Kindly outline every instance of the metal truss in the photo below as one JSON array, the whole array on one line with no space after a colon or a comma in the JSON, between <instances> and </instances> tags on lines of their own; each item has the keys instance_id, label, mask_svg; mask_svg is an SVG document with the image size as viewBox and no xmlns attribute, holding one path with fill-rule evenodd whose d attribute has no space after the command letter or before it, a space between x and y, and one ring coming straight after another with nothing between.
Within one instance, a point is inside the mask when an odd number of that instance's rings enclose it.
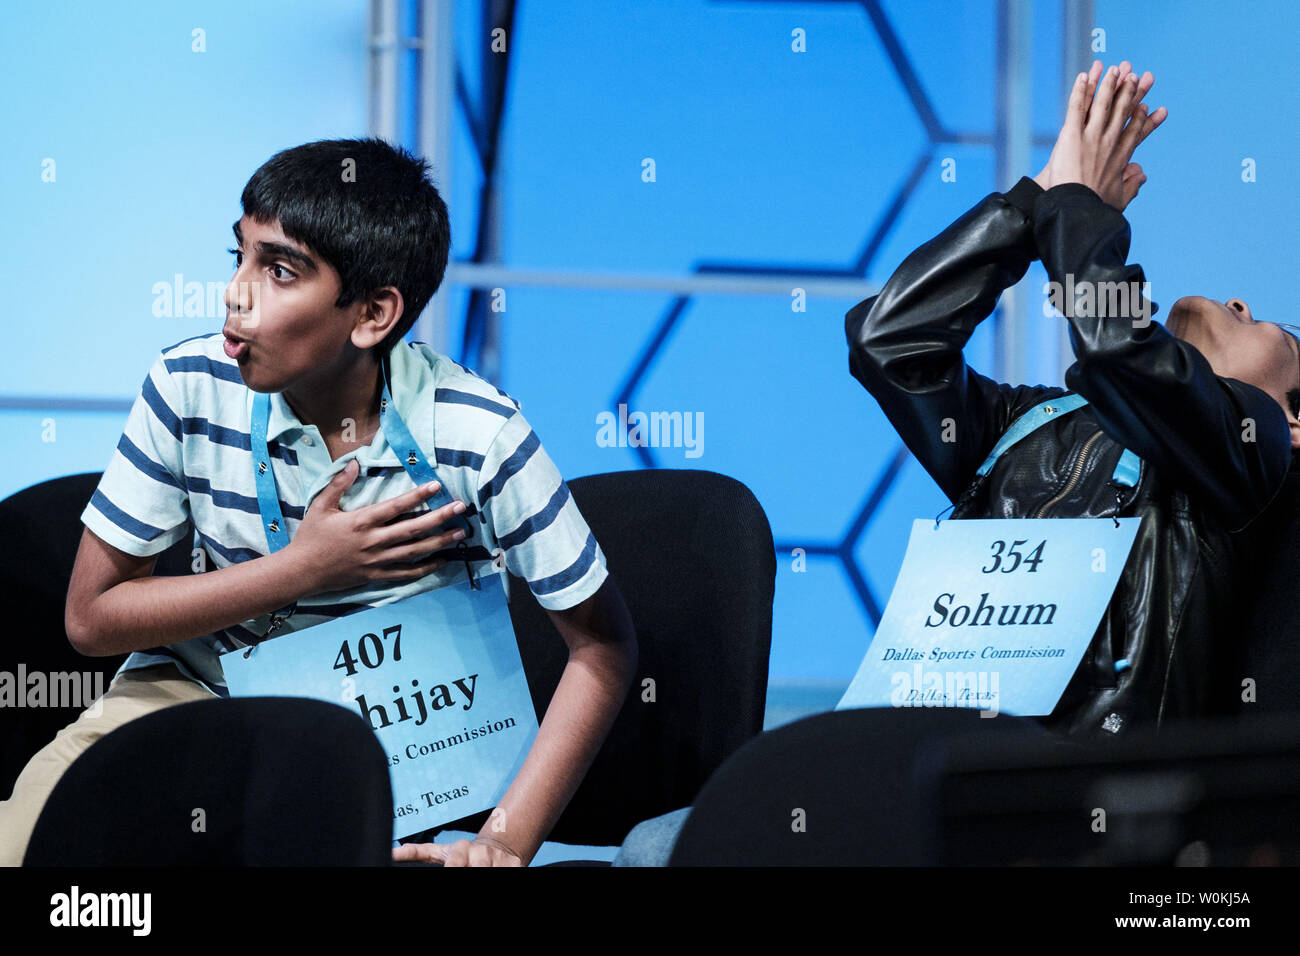
<instances>
[{"instance_id":1,"label":"metal truss","mask_svg":"<svg viewBox=\"0 0 1300 956\"><path fill-rule=\"evenodd\" d=\"M722 293L787 294L795 285L815 294L865 298L879 289L864 279L941 146L956 145L990 146L996 150L999 182L1026 168L1031 148L1053 145L1054 135L1035 135L1030 126L1028 72L1031 0L997 0L997 115L994 132L950 129L940 118L879 0L801 0L810 3L857 3L863 10L927 137L849 265L701 261L687 275L674 277L512 269L499 263L500 204L496 188L498 150L505 104L510 55L483 58L481 109L474 109L463 72L456 70L456 100L467 118L484 181L480 194L478 231L472 261L449 265L448 283L472 288L459 359L492 379L500 370L500 337L496 317L487 307L486 289L514 286L561 286L574 289L617 289L667 291L675 294L616 389L612 402L634 407L636 395L690 311L696 295ZM780 553L802 548L806 554L837 558L872 628L879 625L882 607L854 552L911 455L900 441L872 481L843 537L837 541L777 541ZM1010 289L995 317L997 332L996 375L1004 380L1017 377L1023 365L1017 331L1026 298ZM1064 22L1063 75L1072 76L1079 68L1083 38L1092 19L1091 1L1061 0ZM484 0L489 24L510 27L516 7L512 0ZM661 465L654 448L633 446L643 468ZM723 2L759 3L771 0L719 0Z\"/></svg>"}]
</instances>

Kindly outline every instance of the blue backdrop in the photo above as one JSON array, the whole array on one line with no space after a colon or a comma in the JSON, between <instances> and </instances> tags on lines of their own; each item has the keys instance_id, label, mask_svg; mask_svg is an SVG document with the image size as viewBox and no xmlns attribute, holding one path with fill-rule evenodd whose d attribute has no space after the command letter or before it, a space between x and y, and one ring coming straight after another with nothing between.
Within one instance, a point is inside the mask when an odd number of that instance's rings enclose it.
<instances>
[{"instance_id":1,"label":"blue backdrop","mask_svg":"<svg viewBox=\"0 0 1300 956\"><path fill-rule=\"evenodd\" d=\"M11 308L0 371L0 417L11 452L0 495L56 475L104 468L151 359L161 347L224 324L219 296L201 315L159 315L160 289L228 280L230 231L243 182L274 151L309 140L366 133L367 4L354 0L176 5L151 0L108 8L64 2L11 8L0 43L6 69L0 178L7 222L0 258ZM927 143L926 132L864 4L682 1L599 5L570 0L520 1L514 27L502 147L503 263L520 268L684 274L707 263L800 269L851 267ZM851 301L809 297L806 312L792 312L790 296L694 296L657 349L649 343L674 303L668 294L508 288L500 385L516 397L566 476L642 466L631 449L598 445L597 421L641 360L650 360L631 408L702 414L706 429L698 458L677 447L654 450L659 466L714 469L740 478L759 496L781 545L771 669L774 681L802 681L831 698L848 682L872 634L869 601L886 602L913 516L935 514L946 502L911 458L882 485L900 444L870 398L849 376L842 327ZM1132 258L1142 263L1163 312L1182 294L1245 298L1257 317L1297 322L1289 284L1299 198L1288 165L1297 153L1295 41L1300 14L1291 0L1235 4L1098 0L1094 25L1104 31L1104 63L1128 59L1157 77L1149 102L1168 106L1170 118L1137 155L1151 178L1127 213L1134 231ZM882 2L879 7L943 126L986 135L994 130L995 8L993 2ZM992 147L939 144L896 222L870 260L865 278L882 283L903 256L995 188ZM1059 4L1033 3L1033 127L1054 135L1063 103ZM462 111L449 176L455 259L472 255L481 177ZM1042 271L1031 271L1030 379L1056 379L1054 320L1040 318ZM456 43L472 99L489 38L474 3L456 11ZM970 361L991 374L991 327L973 339ZM793 547L845 546L842 556L808 556L805 571L794 570ZM467 293L451 288L452 342L459 342ZM941 181L942 159L956 160L956 182ZM643 159L655 159L655 182L642 181ZM1255 160L1256 182L1242 182L1244 160ZM804 30L806 51L792 51L793 30ZM1047 156L1040 148L1026 174L1036 173Z\"/></svg>"}]
</instances>

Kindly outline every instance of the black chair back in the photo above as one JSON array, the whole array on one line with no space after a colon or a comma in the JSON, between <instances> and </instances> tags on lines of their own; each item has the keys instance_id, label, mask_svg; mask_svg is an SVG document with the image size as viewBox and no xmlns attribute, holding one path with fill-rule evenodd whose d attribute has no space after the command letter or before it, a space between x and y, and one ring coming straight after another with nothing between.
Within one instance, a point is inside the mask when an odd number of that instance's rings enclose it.
<instances>
[{"instance_id":1,"label":"black chair back","mask_svg":"<svg viewBox=\"0 0 1300 956\"><path fill-rule=\"evenodd\" d=\"M775 552L769 522L753 494L737 480L713 472L690 470L644 470L585 476L569 482L571 492L606 556L609 569L628 605L638 638L639 663L634 683L607 740L550 838L562 842L590 845L616 845L640 821L690 804L708 778L736 749L763 730L775 579ZM538 715L544 714L568 657L563 641L522 580L511 578L511 613Z\"/></svg>"},{"instance_id":2,"label":"black chair back","mask_svg":"<svg viewBox=\"0 0 1300 956\"><path fill-rule=\"evenodd\" d=\"M879 866L924 865L935 862L932 810L918 798L925 792L917 786L919 769L946 738L972 735L984 742L1004 740L1035 742L1052 737L1021 719L1002 716L987 719L974 709L916 707L851 709L817 714L771 730L746 744L713 775L699 796L679 834L670 859L671 866Z\"/></svg>"},{"instance_id":3,"label":"black chair back","mask_svg":"<svg viewBox=\"0 0 1300 956\"><path fill-rule=\"evenodd\" d=\"M78 716L107 685L125 656L85 657L70 646L64 628L64 611L69 582L83 530L80 518L102 475L97 472L58 477L23 489L0 502L0 606L4 606L8 624L8 639L0 643L0 670L13 676L15 692L24 697L0 708L0 800L8 796L17 777L31 756ZM191 541L186 537L160 556L154 571L158 574L188 573ZM37 696L38 684L44 687L43 698Z\"/></svg>"},{"instance_id":4,"label":"black chair back","mask_svg":"<svg viewBox=\"0 0 1300 956\"><path fill-rule=\"evenodd\" d=\"M286 866L391 865L393 813L387 758L370 728L353 710L316 700L272 697L198 701L176 705L130 721L97 741L69 767L49 796L29 842L24 866Z\"/></svg>"}]
</instances>

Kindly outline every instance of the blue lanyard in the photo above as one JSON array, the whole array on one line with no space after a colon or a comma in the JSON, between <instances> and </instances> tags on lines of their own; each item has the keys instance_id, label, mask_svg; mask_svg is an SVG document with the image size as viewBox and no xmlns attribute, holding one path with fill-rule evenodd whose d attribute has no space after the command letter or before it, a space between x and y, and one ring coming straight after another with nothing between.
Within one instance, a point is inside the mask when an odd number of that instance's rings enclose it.
<instances>
[{"instance_id":1,"label":"blue lanyard","mask_svg":"<svg viewBox=\"0 0 1300 956\"><path fill-rule=\"evenodd\" d=\"M270 393L255 393L252 413L250 436L259 511L268 546L268 553L273 553L288 545L289 537L275 482L267 440L270 406ZM427 499L431 510L455 501L411 435L392 398L388 382L388 356L381 360L382 386L380 422L388 442L416 486L438 480L439 488L437 494ZM467 539L474 533L471 524L461 515L460 520L465 525L466 537L456 545L462 556L473 588L480 589L467 556ZM269 637L296 611L297 603L293 602L272 613L270 627L265 637Z\"/></svg>"},{"instance_id":2,"label":"blue lanyard","mask_svg":"<svg viewBox=\"0 0 1300 956\"><path fill-rule=\"evenodd\" d=\"M1017 418L1000 438L977 471L977 477L984 478L1004 452L1054 416L1067 414L1088 404L1087 400L1076 394L1067 394L1040 403ZM1135 487L1140 474L1140 459L1130 450L1124 448L1112 476L1113 481L1126 487Z\"/></svg>"},{"instance_id":3,"label":"blue lanyard","mask_svg":"<svg viewBox=\"0 0 1300 956\"><path fill-rule=\"evenodd\" d=\"M976 472L975 478L962 494L958 501L944 509L935 518L936 529L943 513L955 508L971 495L992 469L1000 457L1010 448L1055 416L1065 415L1089 404L1081 395L1071 393L1062 395L1039 403L1014 420L998 440ZM1141 472L1141 459L1130 450L1124 448L1112 474L1112 482L1118 485L1131 488L1137 486Z\"/></svg>"}]
</instances>

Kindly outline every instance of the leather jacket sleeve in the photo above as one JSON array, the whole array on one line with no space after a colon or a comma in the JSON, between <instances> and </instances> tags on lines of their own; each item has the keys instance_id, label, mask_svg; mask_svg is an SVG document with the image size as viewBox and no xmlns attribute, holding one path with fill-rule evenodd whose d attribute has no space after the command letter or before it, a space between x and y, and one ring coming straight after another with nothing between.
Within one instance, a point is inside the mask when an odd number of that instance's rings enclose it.
<instances>
[{"instance_id":1,"label":"leather jacket sleeve","mask_svg":"<svg viewBox=\"0 0 1300 956\"><path fill-rule=\"evenodd\" d=\"M1163 325L1147 319L1105 314L1112 304L1099 294L1092 309L1067 309L1076 361L1066 372L1065 385L1088 400L1105 432L1213 510L1234 532L1250 522L1278 493L1290 465L1290 437L1285 415L1277 401L1259 388L1234 379L1217 377L1201 352L1172 335ZM1123 215L1082 184L1062 184L1038 195L1034 207L1034 240L1050 278L1064 286L1071 275L1074 285L1122 282L1143 284L1142 267L1126 264L1131 232ZM1254 441L1243 440L1246 418L1255 420Z\"/></svg>"},{"instance_id":2,"label":"leather jacket sleeve","mask_svg":"<svg viewBox=\"0 0 1300 956\"><path fill-rule=\"evenodd\" d=\"M1026 176L1006 194L992 193L939 234L908 255L878 294L857 305L845 316L851 372L875 398L901 438L951 502L956 502L1001 434L1017 416L1044 399L1064 393L1060 388L999 384L966 365L962 351L978 324L992 312L1002 291L1020 280L1036 256L1033 209L1043 190Z\"/></svg>"}]
</instances>

